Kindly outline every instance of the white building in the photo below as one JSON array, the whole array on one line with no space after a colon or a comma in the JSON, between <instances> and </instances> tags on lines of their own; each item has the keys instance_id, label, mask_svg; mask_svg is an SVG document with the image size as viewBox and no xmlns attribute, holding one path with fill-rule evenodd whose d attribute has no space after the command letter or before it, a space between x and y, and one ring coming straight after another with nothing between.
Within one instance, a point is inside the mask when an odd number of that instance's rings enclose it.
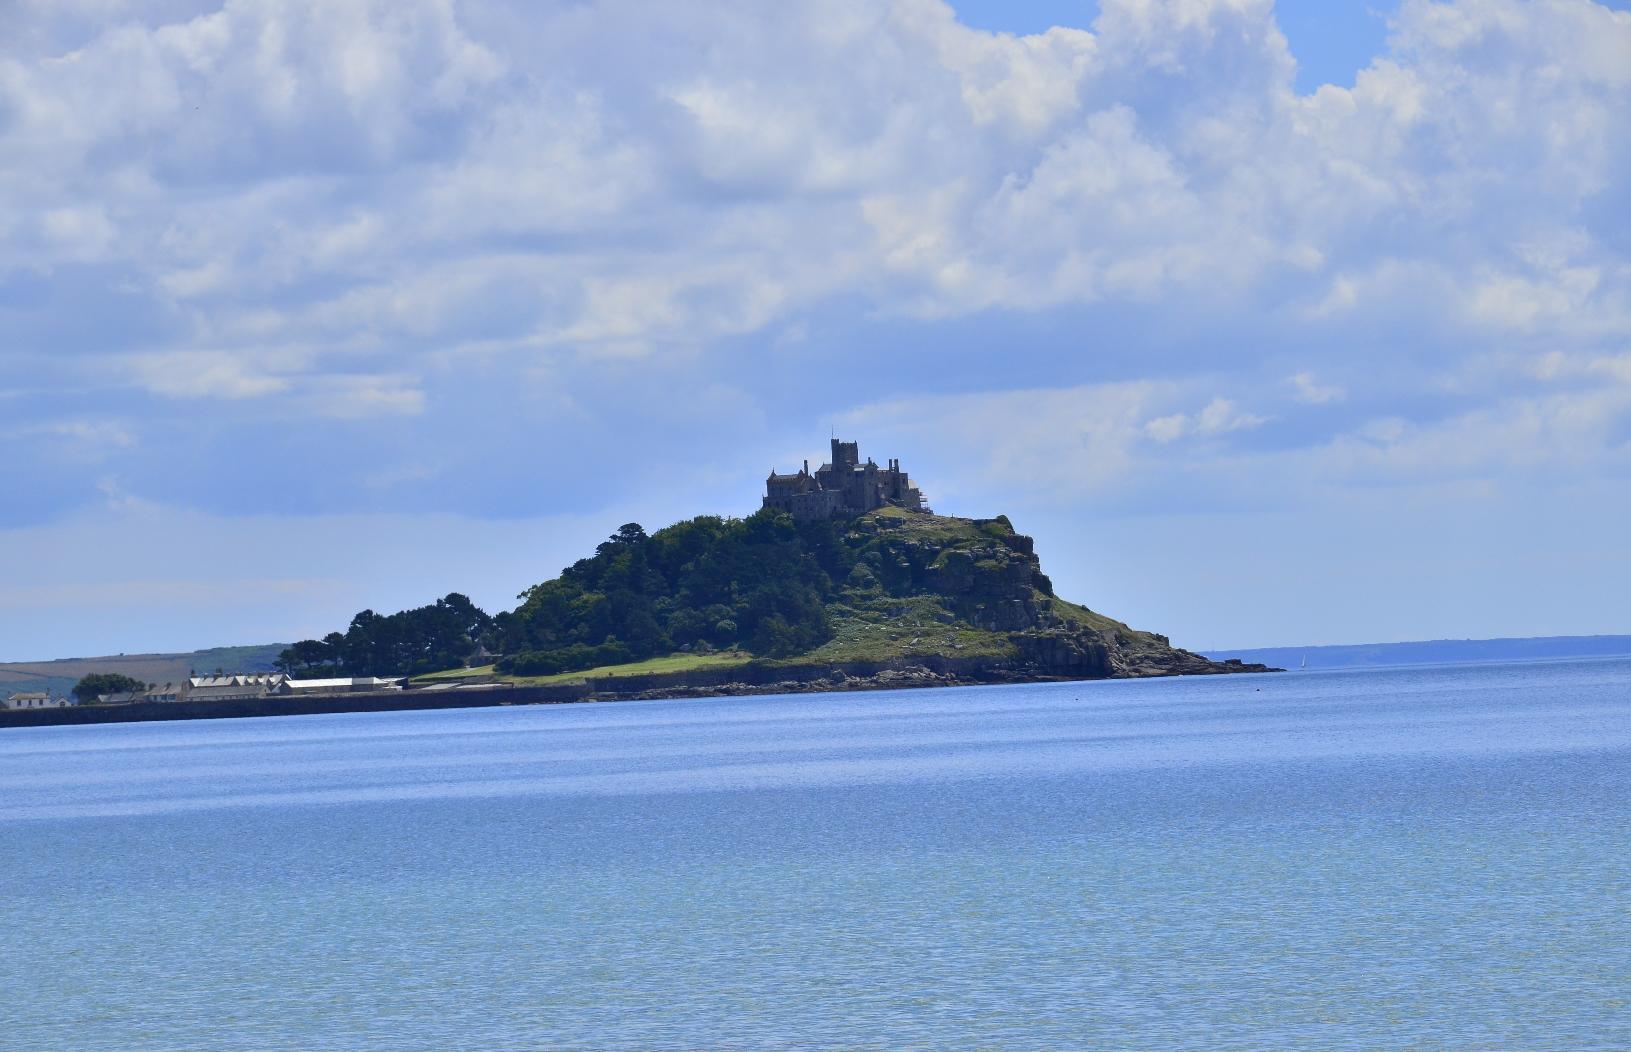
<instances>
[{"instance_id":1,"label":"white building","mask_svg":"<svg viewBox=\"0 0 1631 1052\"><path fill-rule=\"evenodd\" d=\"M321 695L394 690L401 689L402 678L388 679L373 677L352 677L302 680L286 679L277 693L289 695Z\"/></svg>"},{"instance_id":2,"label":"white building","mask_svg":"<svg viewBox=\"0 0 1631 1052\"><path fill-rule=\"evenodd\" d=\"M56 708L64 708L76 703L73 698L65 697L53 698L46 692L20 692L11 694L2 705L7 710L18 710Z\"/></svg>"}]
</instances>

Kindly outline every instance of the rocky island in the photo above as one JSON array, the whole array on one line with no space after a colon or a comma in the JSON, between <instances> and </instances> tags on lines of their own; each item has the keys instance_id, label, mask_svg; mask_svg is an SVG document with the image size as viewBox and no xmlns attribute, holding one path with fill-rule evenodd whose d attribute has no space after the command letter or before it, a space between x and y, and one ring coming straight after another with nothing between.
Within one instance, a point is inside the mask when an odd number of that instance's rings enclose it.
<instances>
[{"instance_id":1,"label":"rocky island","mask_svg":"<svg viewBox=\"0 0 1631 1052\"><path fill-rule=\"evenodd\" d=\"M1265 665L1212 661L1055 595L1028 536L1018 533L1005 516L983 519L935 515L898 460L862 462L857 444L833 439L830 460L812 471L807 460L797 473L769 473L760 512L740 521L701 516L648 535L636 524L625 525L589 558L524 593L521 607L494 619L483 637L504 655L489 667L439 674L466 683L481 676L599 698L869 689L892 687L1270 671Z\"/></svg>"},{"instance_id":2,"label":"rocky island","mask_svg":"<svg viewBox=\"0 0 1631 1052\"><path fill-rule=\"evenodd\" d=\"M804 649L789 652L628 676L609 669L582 682L597 698L870 689L893 687L1210 674L1271 671L1264 665L1216 662L1172 646L1165 636L1137 629L1056 596L1028 537L1015 531L1007 518L965 519L882 507L845 522L838 536L849 571L824 599L825 638ZM562 685L572 677L559 673L549 678ZM512 659L498 668L526 666Z\"/></svg>"},{"instance_id":3,"label":"rocky island","mask_svg":"<svg viewBox=\"0 0 1631 1052\"><path fill-rule=\"evenodd\" d=\"M523 592L519 607L490 616L457 592L425 607L383 615L364 609L345 630L282 650L275 676L234 680L231 698L192 699L189 682L161 700L138 698L130 706L92 706L32 718L42 723L650 698L1261 672L1269 667L1237 661L1215 662L1054 594L1031 540L1005 517L965 518L934 514L898 462L861 462L856 444L833 441L831 462L790 474L770 473L761 510L743 519L700 516L648 534L639 524L624 524L588 557ZM342 684L322 697L289 697L309 684ZM266 697L243 696L265 683Z\"/></svg>"}]
</instances>

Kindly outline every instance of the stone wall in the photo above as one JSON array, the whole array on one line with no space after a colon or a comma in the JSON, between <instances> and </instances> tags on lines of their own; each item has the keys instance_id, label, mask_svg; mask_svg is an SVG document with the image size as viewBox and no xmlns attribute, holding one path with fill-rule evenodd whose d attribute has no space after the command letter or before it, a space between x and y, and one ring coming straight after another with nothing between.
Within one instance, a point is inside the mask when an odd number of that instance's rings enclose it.
<instances>
[{"instance_id":1,"label":"stone wall","mask_svg":"<svg viewBox=\"0 0 1631 1052\"><path fill-rule=\"evenodd\" d=\"M314 697L269 697L217 701L74 706L66 709L0 713L0 729L15 727L234 718L478 707L513 704L555 703L587 700L591 691L582 683L543 687L490 686L445 690L403 690L373 693L355 693Z\"/></svg>"}]
</instances>

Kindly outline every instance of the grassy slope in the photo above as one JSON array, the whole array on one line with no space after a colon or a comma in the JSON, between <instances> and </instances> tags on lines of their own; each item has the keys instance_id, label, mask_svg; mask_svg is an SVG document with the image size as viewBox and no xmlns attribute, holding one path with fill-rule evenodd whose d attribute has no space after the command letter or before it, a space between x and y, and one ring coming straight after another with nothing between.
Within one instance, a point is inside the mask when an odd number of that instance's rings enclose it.
<instances>
[{"instance_id":1,"label":"grassy slope","mask_svg":"<svg viewBox=\"0 0 1631 1052\"><path fill-rule=\"evenodd\" d=\"M933 596L898 598L885 596L871 599L847 598L829 607L836 638L805 655L787 660L790 665L808 662L882 661L938 654L949 656L1003 656L1011 651L1008 633L985 631L956 622L947 608ZM1110 634L1133 646L1162 645L1155 637L1076 604L1055 598L1048 601L1054 613L1064 620L1098 632Z\"/></svg>"},{"instance_id":2,"label":"grassy slope","mask_svg":"<svg viewBox=\"0 0 1631 1052\"><path fill-rule=\"evenodd\" d=\"M949 656L1006 655L1012 650L1007 633L984 631L957 621L945 603L932 594L901 598L878 594L865 595L848 588L830 608L836 638L819 648L789 662L878 661L938 654ZM1000 520L982 521L912 513L897 508L883 508L865 517L885 527L883 535L909 543L928 543L946 550L989 545L990 541L1014 532ZM1056 598L1042 600L1062 619L1094 631L1112 634L1136 646L1157 643L1155 637L1076 604Z\"/></svg>"},{"instance_id":3,"label":"grassy slope","mask_svg":"<svg viewBox=\"0 0 1631 1052\"><path fill-rule=\"evenodd\" d=\"M944 601L935 595L896 596L844 586L835 602L828 606L835 638L810 652L787 660L786 664L883 661L935 654L963 656L1003 656L1011 650L1006 634L980 630L957 620ZM979 527L968 520L914 513L887 506L869 514L860 525L885 527L876 534L894 541L929 544L945 549L990 542L998 526Z\"/></svg>"},{"instance_id":4,"label":"grassy slope","mask_svg":"<svg viewBox=\"0 0 1631 1052\"><path fill-rule=\"evenodd\" d=\"M1155 636L1150 633L1133 629L1124 623L1120 622L1082 606L1054 597L1051 602L1053 611L1065 620L1099 632L1115 634L1126 639L1135 641L1156 642Z\"/></svg>"},{"instance_id":5,"label":"grassy slope","mask_svg":"<svg viewBox=\"0 0 1631 1052\"><path fill-rule=\"evenodd\" d=\"M489 676L522 685L544 685L566 683L611 676L682 672L694 669L732 667L745 664L752 660L751 655L736 650L716 653L678 653L620 665L603 666L586 670L543 676L511 676L497 674L493 665L467 669L455 669L416 677L413 682L426 683Z\"/></svg>"},{"instance_id":6,"label":"grassy slope","mask_svg":"<svg viewBox=\"0 0 1631 1052\"><path fill-rule=\"evenodd\" d=\"M835 638L808 653L786 660L786 664L882 661L935 654L966 656L985 655L1002 656L1011 649L1005 633L984 631L956 621L945 605L934 596L891 597L886 595L868 596L846 593L828 607Z\"/></svg>"}]
</instances>

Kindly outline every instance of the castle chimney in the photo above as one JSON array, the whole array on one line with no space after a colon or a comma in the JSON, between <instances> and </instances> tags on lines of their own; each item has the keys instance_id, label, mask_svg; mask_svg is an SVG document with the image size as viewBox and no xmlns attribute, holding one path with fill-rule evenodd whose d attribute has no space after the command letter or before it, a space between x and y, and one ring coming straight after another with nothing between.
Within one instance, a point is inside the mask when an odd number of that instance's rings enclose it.
<instances>
[{"instance_id":1,"label":"castle chimney","mask_svg":"<svg viewBox=\"0 0 1631 1052\"><path fill-rule=\"evenodd\" d=\"M809 474L809 462L807 458L803 462L803 473L807 475Z\"/></svg>"}]
</instances>

